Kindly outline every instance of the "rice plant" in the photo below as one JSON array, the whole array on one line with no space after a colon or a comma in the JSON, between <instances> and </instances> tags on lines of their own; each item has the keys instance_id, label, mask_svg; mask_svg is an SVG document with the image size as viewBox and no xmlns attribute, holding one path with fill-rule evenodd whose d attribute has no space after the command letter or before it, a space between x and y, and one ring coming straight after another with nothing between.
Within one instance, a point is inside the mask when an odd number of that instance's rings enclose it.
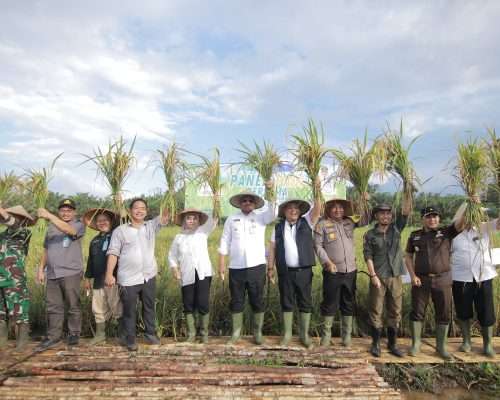
<instances>
[{"instance_id":1,"label":"rice plant","mask_svg":"<svg viewBox=\"0 0 500 400\"><path fill-rule=\"evenodd\" d=\"M310 119L307 126L303 128L303 136L297 135L292 135L293 147L290 151L294 158L297 169L304 172L307 176L310 187L314 198L318 198L318 195L322 199L321 187L317 184L322 162L324 158L330 151L325 145L325 136L322 125L319 131L313 119Z\"/></svg>"},{"instance_id":2,"label":"rice plant","mask_svg":"<svg viewBox=\"0 0 500 400\"><path fill-rule=\"evenodd\" d=\"M470 139L465 143L459 144L457 158L456 176L467 197L464 218L465 227L470 228L474 227L479 228L481 223L486 218L483 210L477 199L487 187L487 178L490 172L490 161L483 145L476 139Z\"/></svg>"},{"instance_id":3,"label":"rice plant","mask_svg":"<svg viewBox=\"0 0 500 400\"><path fill-rule=\"evenodd\" d=\"M208 185L212 194L212 217L220 222L221 208L220 198L223 185L221 181L220 168L220 152L218 148L214 148L213 152L214 152L213 158L211 159L202 155L196 154L196 156L200 158L202 162L195 170L196 176L194 177L199 183Z\"/></svg>"},{"instance_id":4,"label":"rice plant","mask_svg":"<svg viewBox=\"0 0 500 400\"><path fill-rule=\"evenodd\" d=\"M259 174L264 182L270 181L275 170L281 163L281 159L279 154L271 144L264 141L262 147L256 142L254 142L254 148L251 148L241 142L240 143L241 148L237 150L243 155L243 163L255 169ZM274 187L265 187L265 199L269 201L273 201L276 195Z\"/></svg>"},{"instance_id":5,"label":"rice plant","mask_svg":"<svg viewBox=\"0 0 500 400\"><path fill-rule=\"evenodd\" d=\"M392 131L389 126L385 132L383 140L381 142L381 151L385 152L386 167L387 171L400 180L402 185L402 194L404 199L410 208L409 210L411 215L412 206L414 202L414 196L418 189L420 182L413 165L409 157L410 150L413 145L420 136L414 137L405 147L404 140L403 121L401 120L399 132Z\"/></svg>"},{"instance_id":6,"label":"rice plant","mask_svg":"<svg viewBox=\"0 0 500 400\"><path fill-rule=\"evenodd\" d=\"M110 141L107 148L103 149L98 147L92 156L81 154L87 159L82 163L90 162L94 163L97 169L97 173L101 175L105 180L111 192L113 207L115 212L119 214L122 222L126 221L127 215L123 202L123 191L124 185L130 173L132 167L136 161L133 151L136 139L135 137L128 149L127 144L121 136L115 143Z\"/></svg>"},{"instance_id":7,"label":"rice plant","mask_svg":"<svg viewBox=\"0 0 500 400\"><path fill-rule=\"evenodd\" d=\"M26 187L32 198L36 209L41 208L46 208L47 201L49 196L49 191L48 187L49 183L53 177L54 170L57 160L61 157L63 153L61 153L54 158L49 166L39 169L27 169L26 174L27 178ZM42 233L46 232L47 222L44 218L39 218L37 224L37 229Z\"/></svg>"},{"instance_id":8,"label":"rice plant","mask_svg":"<svg viewBox=\"0 0 500 400\"><path fill-rule=\"evenodd\" d=\"M368 139L366 131L362 141L355 139L350 149L350 154L338 149L332 149L331 151L338 165L337 175L341 178L346 179L354 186L354 201L356 213L365 218L369 213L368 195L370 178L376 173L383 174L385 163L384 158L381 154L379 142L375 142L372 146L368 146Z\"/></svg>"},{"instance_id":9,"label":"rice plant","mask_svg":"<svg viewBox=\"0 0 500 400\"><path fill-rule=\"evenodd\" d=\"M494 181L495 189L500 193L500 137L496 133L495 129L488 128L489 141L485 141L485 146L490 162L490 166Z\"/></svg>"},{"instance_id":10,"label":"rice plant","mask_svg":"<svg viewBox=\"0 0 500 400\"><path fill-rule=\"evenodd\" d=\"M23 186L23 182L19 176L15 175L13 171L8 172L4 172L0 177L0 207L4 207L8 202L13 194L22 190Z\"/></svg>"},{"instance_id":11,"label":"rice plant","mask_svg":"<svg viewBox=\"0 0 500 400\"><path fill-rule=\"evenodd\" d=\"M181 159L181 150L178 144L174 142L164 150L157 150L159 167L162 171L166 182L166 190L161 202L161 210L166 208L168 211L171 219L175 217L177 211L176 198L176 191L184 180L186 176L188 168L187 164Z\"/></svg>"}]
</instances>

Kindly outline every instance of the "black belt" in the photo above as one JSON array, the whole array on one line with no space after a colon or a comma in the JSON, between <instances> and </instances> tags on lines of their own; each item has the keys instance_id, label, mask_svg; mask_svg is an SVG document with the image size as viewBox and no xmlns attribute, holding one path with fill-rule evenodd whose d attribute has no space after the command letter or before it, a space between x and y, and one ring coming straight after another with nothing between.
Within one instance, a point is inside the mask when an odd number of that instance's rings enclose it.
<instances>
[{"instance_id":1,"label":"black belt","mask_svg":"<svg viewBox=\"0 0 500 400\"><path fill-rule=\"evenodd\" d=\"M287 267L288 269L288 271L296 271L301 270L313 268L310 266L306 266L304 267Z\"/></svg>"}]
</instances>

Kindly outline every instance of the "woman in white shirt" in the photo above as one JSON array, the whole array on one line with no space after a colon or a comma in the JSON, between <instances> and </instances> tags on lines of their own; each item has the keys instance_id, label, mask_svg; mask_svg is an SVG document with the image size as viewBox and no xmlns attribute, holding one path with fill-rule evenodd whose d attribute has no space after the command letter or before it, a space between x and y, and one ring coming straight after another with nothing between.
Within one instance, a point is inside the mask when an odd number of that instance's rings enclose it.
<instances>
[{"instance_id":1,"label":"woman in white shirt","mask_svg":"<svg viewBox=\"0 0 500 400\"><path fill-rule=\"evenodd\" d=\"M459 349L464 352L471 352L471 324L473 317L473 306L474 306L481 329L483 340L483 353L492 359L495 355L492 344L492 340L495 321L494 295L493 280L497 275L491 256L489 238L491 233L500 229L500 219L498 219L481 224L481 229L473 228L465 229L453 239L451 251L451 262L453 281L453 296L457 320L462 332L463 342Z\"/></svg>"},{"instance_id":2,"label":"woman in white shirt","mask_svg":"<svg viewBox=\"0 0 500 400\"><path fill-rule=\"evenodd\" d=\"M200 320L201 343L208 343L209 305L209 298L212 273L212 267L208 250L207 238L217 225L217 220L211 218L206 214L196 209L186 209L176 216L175 223L182 227L181 233L176 235L169 251L168 260L174 275L181 284L184 310L186 317L188 333L187 342L194 342L196 338L196 327L194 314L198 312Z\"/></svg>"}]
</instances>

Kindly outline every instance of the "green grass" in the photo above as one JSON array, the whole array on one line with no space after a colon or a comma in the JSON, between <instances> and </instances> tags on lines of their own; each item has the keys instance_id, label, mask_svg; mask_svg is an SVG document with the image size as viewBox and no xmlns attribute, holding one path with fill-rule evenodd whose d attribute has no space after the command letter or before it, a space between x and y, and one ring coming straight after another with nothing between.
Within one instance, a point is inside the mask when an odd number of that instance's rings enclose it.
<instances>
[{"instance_id":1,"label":"green grass","mask_svg":"<svg viewBox=\"0 0 500 400\"><path fill-rule=\"evenodd\" d=\"M168 227L161 230L156 242L156 256L159 267L159 275L157 283L157 323L159 335L176 337L185 335L185 323L183 314L180 287L169 271L166 259L168 250L179 227ZM27 262L28 282L32 300L30 317L34 331L43 331L46 325L44 293L44 288L33 281L41 255L43 238L34 230ZM226 335L230 333L229 290L227 280L223 282L214 275L211 293L211 312L210 335ZM280 335L280 314L279 297L277 285L270 285L266 290L266 302L267 306L264 329L266 335ZM319 308L322 297L322 282L321 267L317 265L314 269L313 290L312 294L314 310L311 320L311 333L318 336L321 331L321 320ZM368 277L364 274L358 274L357 285L357 325L361 331L368 332L366 324L367 316L366 306L368 295ZM89 336L92 332L93 317L91 311L91 301L82 288L83 329L81 334ZM403 313L402 330L405 335L409 335L410 286L405 284L403 303ZM367 228L360 228L355 230L356 256L359 270L366 270L362 252L362 237ZM222 227L218 227L209 238L209 250L213 266L217 266L217 249ZM83 243L85 264L87 256L89 243L96 232L88 229ZM432 306L428 308L425 324L427 331L432 332L434 327ZM245 333L250 335L250 309L245 310ZM500 299L500 279L495 280L495 299ZM500 301L496 302L497 326L500 319ZM404 244L412 228L407 228L403 233L402 243ZM339 331L338 319L334 326L334 331ZM497 245L500 245L500 235L496 235ZM267 228L268 239L272 228Z\"/></svg>"}]
</instances>

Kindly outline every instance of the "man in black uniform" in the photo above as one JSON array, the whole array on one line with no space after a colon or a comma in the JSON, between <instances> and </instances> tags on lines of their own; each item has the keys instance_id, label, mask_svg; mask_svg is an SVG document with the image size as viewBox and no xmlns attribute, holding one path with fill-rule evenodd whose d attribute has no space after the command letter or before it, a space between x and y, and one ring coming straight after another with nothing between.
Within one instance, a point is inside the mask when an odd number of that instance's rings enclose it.
<instances>
[{"instance_id":1,"label":"man in black uniform","mask_svg":"<svg viewBox=\"0 0 500 400\"><path fill-rule=\"evenodd\" d=\"M411 233L407 243L405 260L412 284L412 310L410 316L410 322L412 337L412 345L409 355L414 357L420 352L421 341L422 323L430 296L435 307L436 329L436 346L438 354L445 360L452 359L446 349L448 330L451 317L452 291L452 278L450 262L450 251L452 239L458 235L463 228L463 215L458 216L454 224L446 227L439 227L440 219L440 214L435 207L425 207L421 212L423 228Z\"/></svg>"}]
</instances>

